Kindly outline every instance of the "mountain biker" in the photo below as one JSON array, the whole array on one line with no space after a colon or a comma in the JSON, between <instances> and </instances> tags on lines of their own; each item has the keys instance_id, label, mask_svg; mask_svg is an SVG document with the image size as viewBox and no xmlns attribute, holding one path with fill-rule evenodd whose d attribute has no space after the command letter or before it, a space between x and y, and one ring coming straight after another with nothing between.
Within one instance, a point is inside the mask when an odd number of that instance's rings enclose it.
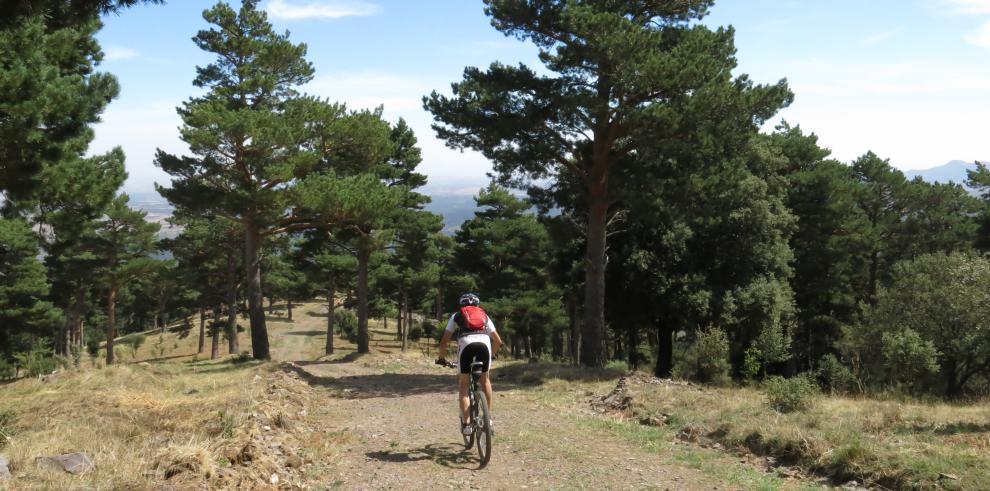
<instances>
[{"instance_id":1,"label":"mountain biker","mask_svg":"<svg viewBox=\"0 0 990 491\"><path fill-rule=\"evenodd\" d=\"M447 345L452 336L456 336L458 344L458 353L457 357L459 369L458 381L462 431L466 436L471 434L471 423L469 413L470 398L468 392L469 388L471 364L473 359L483 362L480 382L491 412L492 402L492 388L488 372L492 356L497 353L503 343L490 318L480 308L480 298L474 293L464 293L459 300L460 310L452 315L448 322L439 346L439 356L438 363L446 364ZM484 317L482 323L474 323L473 319L466 318L479 311ZM477 308L477 310L465 309L471 307Z\"/></svg>"}]
</instances>

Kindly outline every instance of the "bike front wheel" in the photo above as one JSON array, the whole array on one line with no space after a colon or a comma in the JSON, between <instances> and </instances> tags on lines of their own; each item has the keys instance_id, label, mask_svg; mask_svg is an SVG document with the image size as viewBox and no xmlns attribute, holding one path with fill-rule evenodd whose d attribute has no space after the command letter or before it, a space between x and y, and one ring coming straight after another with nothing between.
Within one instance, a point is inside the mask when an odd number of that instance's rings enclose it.
<instances>
[{"instance_id":1,"label":"bike front wheel","mask_svg":"<svg viewBox=\"0 0 990 491\"><path fill-rule=\"evenodd\" d=\"M491 418L487 400L480 390L475 395L479 409L478 414L474 421L475 427L475 438L479 454L480 462L480 468L484 468L490 461L492 449L492 429L490 424Z\"/></svg>"}]
</instances>

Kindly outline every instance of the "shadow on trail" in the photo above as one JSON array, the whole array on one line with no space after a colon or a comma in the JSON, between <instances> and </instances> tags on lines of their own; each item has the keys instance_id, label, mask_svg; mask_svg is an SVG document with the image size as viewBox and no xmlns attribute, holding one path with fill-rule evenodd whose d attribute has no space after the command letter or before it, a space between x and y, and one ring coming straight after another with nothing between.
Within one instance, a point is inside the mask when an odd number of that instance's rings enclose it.
<instances>
[{"instance_id":1,"label":"shadow on trail","mask_svg":"<svg viewBox=\"0 0 990 491\"><path fill-rule=\"evenodd\" d=\"M326 335L326 330L312 330L310 331L292 331L284 333L284 335L299 336L311 336L309 337L317 336Z\"/></svg>"},{"instance_id":2,"label":"shadow on trail","mask_svg":"<svg viewBox=\"0 0 990 491\"><path fill-rule=\"evenodd\" d=\"M403 397L409 396L438 393L453 393L456 389L456 379L448 374L441 375L423 374L399 374L393 373L345 376L341 377L323 377L315 375L300 366L289 364L283 364L283 370L294 372L301 378L312 386L327 387L343 391L346 398L357 399Z\"/></svg>"},{"instance_id":3,"label":"shadow on trail","mask_svg":"<svg viewBox=\"0 0 990 491\"><path fill-rule=\"evenodd\" d=\"M469 449L465 449L463 445L449 444L430 444L423 447L410 450L406 452L397 452L388 450L365 453L369 459L394 463L405 463L423 461L432 461L449 468L456 469L470 469L477 468L480 464L476 453Z\"/></svg>"}]
</instances>

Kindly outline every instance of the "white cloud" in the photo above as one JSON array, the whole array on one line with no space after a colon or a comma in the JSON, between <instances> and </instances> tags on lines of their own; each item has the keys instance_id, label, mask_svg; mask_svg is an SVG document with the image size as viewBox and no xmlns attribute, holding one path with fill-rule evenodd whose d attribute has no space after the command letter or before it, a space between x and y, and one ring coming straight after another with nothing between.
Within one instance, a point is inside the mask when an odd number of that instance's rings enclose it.
<instances>
[{"instance_id":1,"label":"white cloud","mask_svg":"<svg viewBox=\"0 0 990 491\"><path fill-rule=\"evenodd\" d=\"M942 4L950 13L959 14L990 14L990 0L942 0Z\"/></svg>"},{"instance_id":2,"label":"white cloud","mask_svg":"<svg viewBox=\"0 0 990 491\"><path fill-rule=\"evenodd\" d=\"M898 28L872 34L863 39L863 43L866 45L872 45L891 37L903 31L903 26Z\"/></svg>"},{"instance_id":3,"label":"white cloud","mask_svg":"<svg viewBox=\"0 0 990 491\"><path fill-rule=\"evenodd\" d=\"M986 22L976 31L970 34L967 39L971 44L985 48L990 49L990 22Z\"/></svg>"},{"instance_id":4,"label":"white cloud","mask_svg":"<svg viewBox=\"0 0 990 491\"><path fill-rule=\"evenodd\" d=\"M140 54L135 50L130 48L115 46L109 46L104 51L104 59L107 61L123 60L135 58Z\"/></svg>"},{"instance_id":5,"label":"white cloud","mask_svg":"<svg viewBox=\"0 0 990 491\"><path fill-rule=\"evenodd\" d=\"M333 19L354 16L367 16L376 15L382 12L382 6L363 0L315 0L304 2L297 2L286 0L271 0L268 4L266 10L271 17L278 19L289 20L312 19Z\"/></svg>"}]
</instances>

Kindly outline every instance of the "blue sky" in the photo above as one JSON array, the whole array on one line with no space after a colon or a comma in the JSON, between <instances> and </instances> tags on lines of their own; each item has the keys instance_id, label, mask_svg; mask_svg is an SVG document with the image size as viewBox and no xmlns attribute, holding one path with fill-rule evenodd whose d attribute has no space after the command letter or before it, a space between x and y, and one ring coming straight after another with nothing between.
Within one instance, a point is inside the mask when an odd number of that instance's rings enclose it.
<instances>
[{"instance_id":1,"label":"blue sky","mask_svg":"<svg viewBox=\"0 0 990 491\"><path fill-rule=\"evenodd\" d=\"M705 24L735 27L740 72L761 83L787 78L796 96L795 103L779 116L816 133L837 159L848 161L871 149L904 170L937 166L953 159L990 160L990 0L718 0ZM481 155L447 150L429 129L430 117L421 107L420 98L434 89L443 91L460 78L465 65L486 66L493 61L538 65L535 48L491 29L479 0L269 0L262 3L277 30L291 30L291 39L309 45L308 59L316 66L316 79L303 90L346 103L354 108L384 105L387 119L406 118L417 132L424 154L423 170L430 175L434 190L476 192L490 166ZM129 192L150 192L153 182L167 183L167 177L152 165L155 148L183 154L187 147L178 139L176 106L198 92L191 84L196 66L208 64L212 59L193 45L191 37L206 25L200 14L212 1L171 0L165 5L144 5L107 17L99 38L107 57L100 69L116 74L122 84L121 96L106 110L90 151L97 153L120 144L128 155Z\"/></svg>"}]
</instances>

